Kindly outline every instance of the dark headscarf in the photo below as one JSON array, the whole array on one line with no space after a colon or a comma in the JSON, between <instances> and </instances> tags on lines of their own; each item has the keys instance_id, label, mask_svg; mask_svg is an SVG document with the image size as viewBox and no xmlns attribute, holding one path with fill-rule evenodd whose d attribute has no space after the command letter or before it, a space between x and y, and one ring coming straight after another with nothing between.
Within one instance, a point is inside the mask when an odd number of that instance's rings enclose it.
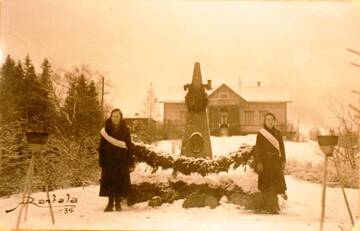
<instances>
[{"instance_id":1,"label":"dark headscarf","mask_svg":"<svg viewBox=\"0 0 360 231\"><path fill-rule=\"evenodd\" d=\"M276 122L276 116L272 113L269 112L265 114L263 124L264 128L270 131L271 131L276 127L270 128L269 129L266 125L265 121L267 116L269 116L273 117L273 118Z\"/></svg>"},{"instance_id":2,"label":"dark headscarf","mask_svg":"<svg viewBox=\"0 0 360 231\"><path fill-rule=\"evenodd\" d=\"M121 110L118 108L116 108L112 110L110 116L105 122L105 130L108 134L112 134L114 130L115 129L122 129L127 128L126 124L123 118L123 114ZM121 117L120 122L118 126L115 126L112 122L111 118L114 112L119 112Z\"/></svg>"}]
</instances>

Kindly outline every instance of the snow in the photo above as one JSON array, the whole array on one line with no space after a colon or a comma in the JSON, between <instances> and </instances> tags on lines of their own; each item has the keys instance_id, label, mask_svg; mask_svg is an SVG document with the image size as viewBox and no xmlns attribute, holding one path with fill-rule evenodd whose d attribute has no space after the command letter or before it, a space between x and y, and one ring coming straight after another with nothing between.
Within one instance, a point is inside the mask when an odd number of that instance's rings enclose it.
<instances>
[{"instance_id":1,"label":"snow","mask_svg":"<svg viewBox=\"0 0 360 231\"><path fill-rule=\"evenodd\" d=\"M122 204L123 212L104 213L103 209L107 202L106 198L98 197L99 186L92 186L53 191L59 197L65 197L66 192L79 199L74 212L69 214L55 210L56 223L52 226L49 211L45 208L38 208L30 205L27 222L21 222L21 228L48 229L128 229L135 230L139 229L156 230L279 230L319 230L321 185L297 180L291 177L287 177L289 199L286 203L282 202L283 212L279 215L263 215L244 210L235 205L228 203L222 198L220 206L214 209L204 208L182 209L182 200L176 201L172 204L165 204L158 208L148 207L146 202L136 204L131 207ZM340 189L330 187L327 191L326 218L324 230L349 230L350 224ZM6 214L3 210L13 208L21 199L21 195L13 195L8 198L0 198L0 220L3 226L10 228L15 227L18 210ZM347 189L348 198L353 212L357 211L357 202L358 190ZM36 193L32 196L37 200L45 197L45 193Z\"/></svg>"},{"instance_id":2,"label":"snow","mask_svg":"<svg viewBox=\"0 0 360 231\"><path fill-rule=\"evenodd\" d=\"M135 204L129 208L124 202L122 212L103 213L103 210L107 202L107 198L98 196L99 185L59 190L52 192L59 198L65 198L67 194L78 199L74 212L66 214L55 206L55 214L56 224L52 225L48 209L29 205L28 221L21 223L21 228L46 229L109 229L116 230L120 229L175 230L319 230L321 185L298 180L290 176L286 176L289 197L288 201L281 201L282 211L280 215L271 215L255 214L251 211L247 211L233 204L227 202L226 196L221 199L221 205L215 209L205 208L198 208L186 209L182 208L183 199L176 201L172 204L164 204L160 207L156 208L149 207L146 202ZM256 192L257 176L251 169L240 167L236 169L232 169L227 173L213 174L203 177L198 174L172 176L172 171L160 169L153 174L151 168L144 164L139 164L131 174L132 184L139 184L143 182L162 183L179 180L189 183L219 185L230 182L239 186L248 192ZM327 193L326 216L324 230L350 230L350 223L343 198L339 188L328 188ZM288 159L294 159L305 162L321 162L323 158L316 143L312 142L299 143L293 142L285 142L285 147ZM255 143L255 135L222 137L211 137L212 146L215 157L237 150L242 145ZM8 213L4 210L14 208L21 200L20 194L0 198L0 226L15 228L18 210ZM159 151L169 153L174 156L179 156L181 141L176 140L158 142L154 148ZM346 189L350 205L354 214L358 217L358 197L359 191L354 189ZM45 193L40 192L32 195L36 200L45 199ZM55 202L53 205L60 205Z\"/></svg>"}]
</instances>

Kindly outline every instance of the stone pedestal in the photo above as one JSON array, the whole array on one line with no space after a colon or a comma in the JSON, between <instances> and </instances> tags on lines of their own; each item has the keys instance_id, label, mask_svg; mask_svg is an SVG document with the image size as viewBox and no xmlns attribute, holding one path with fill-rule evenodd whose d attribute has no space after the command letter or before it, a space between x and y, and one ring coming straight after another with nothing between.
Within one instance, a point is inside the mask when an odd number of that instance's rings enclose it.
<instances>
[{"instance_id":1,"label":"stone pedestal","mask_svg":"<svg viewBox=\"0 0 360 231\"><path fill-rule=\"evenodd\" d=\"M209 81L207 85L203 85L200 68L200 63L195 63L192 81L192 83L185 86L185 90L189 89L186 98L187 112L185 129L182 141L181 151L181 155L192 157L203 158L212 158L212 153L209 129L208 120L206 111L207 101L207 96L205 92L205 88L210 90L211 84Z\"/></svg>"}]
</instances>

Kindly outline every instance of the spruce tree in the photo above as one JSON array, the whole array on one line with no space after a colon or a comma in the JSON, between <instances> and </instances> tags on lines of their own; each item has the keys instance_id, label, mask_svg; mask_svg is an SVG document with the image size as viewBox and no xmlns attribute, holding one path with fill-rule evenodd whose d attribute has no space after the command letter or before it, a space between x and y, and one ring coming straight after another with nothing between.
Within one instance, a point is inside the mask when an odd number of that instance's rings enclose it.
<instances>
[{"instance_id":1,"label":"spruce tree","mask_svg":"<svg viewBox=\"0 0 360 231\"><path fill-rule=\"evenodd\" d=\"M96 88L95 82L92 80L91 80L88 85L87 94L88 101L89 121L89 128L91 129L97 129L100 122L100 105L98 95Z\"/></svg>"},{"instance_id":2,"label":"spruce tree","mask_svg":"<svg viewBox=\"0 0 360 231\"><path fill-rule=\"evenodd\" d=\"M97 94L95 84L92 80L88 83L83 73L79 76L75 76L70 84L70 85L63 109L67 113L72 135L77 136L82 136L91 133L95 132L98 127L100 116L100 105Z\"/></svg>"},{"instance_id":3,"label":"spruce tree","mask_svg":"<svg viewBox=\"0 0 360 231\"><path fill-rule=\"evenodd\" d=\"M39 81L39 90L41 95L41 99L43 107L44 107L39 116L40 118L43 122L46 127L50 130L52 130L52 128L55 124L57 119L57 115L54 103L55 103L55 97L54 89L51 78L52 72L51 66L50 62L46 59L45 58L41 66L42 70Z\"/></svg>"},{"instance_id":4,"label":"spruce tree","mask_svg":"<svg viewBox=\"0 0 360 231\"><path fill-rule=\"evenodd\" d=\"M31 123L35 123L38 119L37 117L40 111L40 108L44 107L43 106L38 100L39 100L41 96L39 87L40 87L38 83L37 82L37 77L35 71L35 69L30 59L29 55L27 55L24 61L24 86L22 94L24 97L20 100L20 104L22 108L22 116L26 119L30 121Z\"/></svg>"},{"instance_id":5,"label":"spruce tree","mask_svg":"<svg viewBox=\"0 0 360 231\"><path fill-rule=\"evenodd\" d=\"M0 87L0 101L2 102L0 105L0 113L1 117L0 118L6 121L8 121L12 118L14 113L16 110L16 103L13 97L16 92L15 91L15 87L16 85L14 75L15 77L15 61L8 55L5 62L2 66L1 70Z\"/></svg>"}]
</instances>

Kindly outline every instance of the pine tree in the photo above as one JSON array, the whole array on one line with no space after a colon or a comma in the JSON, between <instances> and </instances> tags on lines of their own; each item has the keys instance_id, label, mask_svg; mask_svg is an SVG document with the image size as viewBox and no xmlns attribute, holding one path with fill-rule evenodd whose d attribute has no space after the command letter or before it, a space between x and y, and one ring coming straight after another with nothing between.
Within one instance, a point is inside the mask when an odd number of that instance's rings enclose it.
<instances>
[{"instance_id":1,"label":"pine tree","mask_svg":"<svg viewBox=\"0 0 360 231\"><path fill-rule=\"evenodd\" d=\"M0 101L2 102L0 105L0 112L1 116L0 118L4 119L5 121L9 121L13 116L13 115L16 110L16 103L13 97L15 93L15 85L16 87L15 78L15 63L13 59L9 56L7 56L6 60L1 69L0 90Z\"/></svg>"},{"instance_id":2,"label":"pine tree","mask_svg":"<svg viewBox=\"0 0 360 231\"><path fill-rule=\"evenodd\" d=\"M47 90L49 95L53 90L53 86L51 80L51 73L52 75L51 65L48 59L44 59L44 60L41 66L42 70L42 72L40 78L40 84Z\"/></svg>"},{"instance_id":3,"label":"pine tree","mask_svg":"<svg viewBox=\"0 0 360 231\"><path fill-rule=\"evenodd\" d=\"M23 92L20 94L23 96L20 101L20 104L22 108L22 116L26 119L33 123L38 120L37 116L40 112L40 109L43 105L38 101L41 96L39 87L40 87L38 83L37 82L37 77L35 71L35 69L30 59L29 55L27 55L24 61L24 85Z\"/></svg>"},{"instance_id":4,"label":"pine tree","mask_svg":"<svg viewBox=\"0 0 360 231\"><path fill-rule=\"evenodd\" d=\"M101 111L98 95L96 88L95 82L92 80L91 80L88 85L87 93L88 103L89 108L88 109L90 117L89 118L89 126L93 128L96 128L100 121L100 109Z\"/></svg>"},{"instance_id":5,"label":"pine tree","mask_svg":"<svg viewBox=\"0 0 360 231\"><path fill-rule=\"evenodd\" d=\"M51 129L56 121L57 117L55 106L54 104L55 100L55 94L53 85L51 80L51 76L52 72L50 62L46 59L44 59L44 60L41 67L42 68L42 72L40 76L39 83L39 89L41 96L41 100L44 107L42 111L40 113L40 117L44 124L51 130Z\"/></svg>"},{"instance_id":6,"label":"pine tree","mask_svg":"<svg viewBox=\"0 0 360 231\"><path fill-rule=\"evenodd\" d=\"M64 111L67 113L72 135L77 136L81 136L90 133L94 132L98 127L100 116L100 105L97 94L95 84L93 81L87 82L85 77L82 73L80 76L75 76L72 81L69 88L67 96L65 100Z\"/></svg>"},{"instance_id":7,"label":"pine tree","mask_svg":"<svg viewBox=\"0 0 360 231\"><path fill-rule=\"evenodd\" d=\"M51 67L49 62L45 59L42 66L42 72L40 76L41 77L37 76L34 66L31 61L30 57L26 56L24 63L24 70L19 69L19 74L23 71L23 82L21 90L19 94L20 95L19 104L20 102L21 117L29 121L29 125L32 129L39 130L51 130L53 125L55 115L55 108L53 103L51 100L51 95L54 89L53 88L50 76L51 74ZM20 69L20 64L18 64L18 65Z\"/></svg>"}]
</instances>

